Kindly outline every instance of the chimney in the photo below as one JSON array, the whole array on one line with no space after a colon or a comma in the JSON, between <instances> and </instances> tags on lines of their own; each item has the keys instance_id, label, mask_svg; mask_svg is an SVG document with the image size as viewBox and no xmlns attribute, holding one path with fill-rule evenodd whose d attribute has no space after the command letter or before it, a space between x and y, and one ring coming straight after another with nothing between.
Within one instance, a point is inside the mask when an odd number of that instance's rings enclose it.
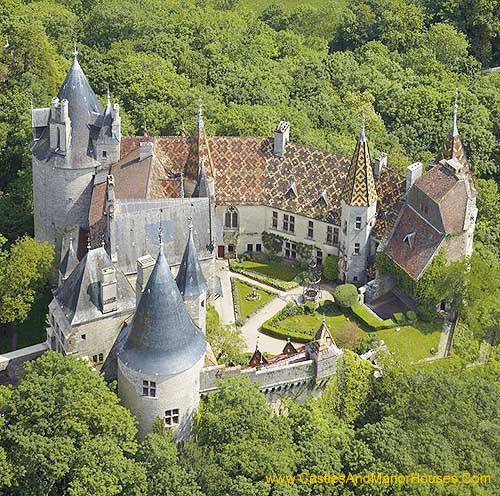
<instances>
[{"instance_id":1,"label":"chimney","mask_svg":"<svg viewBox=\"0 0 500 496\"><path fill-rule=\"evenodd\" d=\"M285 148L289 141L290 125L289 123L284 121L280 121L274 133L273 155L280 157L283 157L285 152Z\"/></svg>"},{"instance_id":2,"label":"chimney","mask_svg":"<svg viewBox=\"0 0 500 496\"><path fill-rule=\"evenodd\" d=\"M146 286L152 271L155 264L155 259L150 255L146 255L137 259L137 266L136 289L136 309L138 305L143 292Z\"/></svg>"},{"instance_id":3,"label":"chimney","mask_svg":"<svg viewBox=\"0 0 500 496\"><path fill-rule=\"evenodd\" d=\"M149 142L141 142L140 145L140 161L141 161L151 156L153 156L153 143L148 141Z\"/></svg>"},{"instance_id":4,"label":"chimney","mask_svg":"<svg viewBox=\"0 0 500 496\"><path fill-rule=\"evenodd\" d=\"M383 169L387 167L387 154L383 152L375 159L373 167L373 174L376 179L380 179L382 172Z\"/></svg>"},{"instance_id":5,"label":"chimney","mask_svg":"<svg viewBox=\"0 0 500 496\"><path fill-rule=\"evenodd\" d=\"M422 176L423 170L423 166L421 162L418 162L411 164L407 169L406 188L406 192L408 192L417 179Z\"/></svg>"},{"instance_id":6,"label":"chimney","mask_svg":"<svg viewBox=\"0 0 500 496\"><path fill-rule=\"evenodd\" d=\"M106 267L101 270L100 295L100 299L102 307L102 313L108 313L117 310L117 289L116 272L114 266L109 266L111 267Z\"/></svg>"}]
</instances>

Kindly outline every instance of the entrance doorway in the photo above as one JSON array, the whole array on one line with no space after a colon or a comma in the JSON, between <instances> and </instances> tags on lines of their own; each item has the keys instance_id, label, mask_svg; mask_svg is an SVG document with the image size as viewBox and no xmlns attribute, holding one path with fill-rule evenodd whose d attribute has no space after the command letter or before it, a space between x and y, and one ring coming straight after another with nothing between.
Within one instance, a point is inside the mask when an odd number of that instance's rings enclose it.
<instances>
[{"instance_id":1,"label":"entrance doorway","mask_svg":"<svg viewBox=\"0 0 500 496\"><path fill-rule=\"evenodd\" d=\"M223 245L219 245L218 248L218 258L224 258L225 256L225 246Z\"/></svg>"}]
</instances>

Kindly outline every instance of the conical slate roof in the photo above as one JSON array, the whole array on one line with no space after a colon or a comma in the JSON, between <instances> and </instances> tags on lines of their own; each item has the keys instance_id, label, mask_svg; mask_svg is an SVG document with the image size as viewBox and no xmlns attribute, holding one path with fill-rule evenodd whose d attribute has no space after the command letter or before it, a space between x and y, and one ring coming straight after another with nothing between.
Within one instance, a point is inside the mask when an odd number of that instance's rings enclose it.
<instances>
[{"instance_id":1,"label":"conical slate roof","mask_svg":"<svg viewBox=\"0 0 500 496\"><path fill-rule=\"evenodd\" d=\"M163 246L160 242L160 251L155 265L140 301L134 317L131 330L123 349L119 355L121 362L126 366L138 372L155 376L166 376L180 373L191 367L201 359L206 350L206 342L201 332L192 321L187 311L163 251Z\"/></svg>"},{"instance_id":2,"label":"conical slate roof","mask_svg":"<svg viewBox=\"0 0 500 496\"><path fill-rule=\"evenodd\" d=\"M373 204L377 199L377 194L373 174L367 139L365 133L364 117L361 131L346 179L343 194L344 201L349 205L363 207Z\"/></svg>"},{"instance_id":3,"label":"conical slate roof","mask_svg":"<svg viewBox=\"0 0 500 496\"><path fill-rule=\"evenodd\" d=\"M204 162L202 162L198 175L196 184L193 192L192 197L196 198L200 198L205 197L205 198L210 197L210 192L206 174Z\"/></svg>"},{"instance_id":4,"label":"conical slate roof","mask_svg":"<svg viewBox=\"0 0 500 496\"><path fill-rule=\"evenodd\" d=\"M74 249L73 244L73 239L71 239L67 250L61 262L59 269L60 274L63 280L67 279L69 276L77 266L79 262Z\"/></svg>"},{"instance_id":5,"label":"conical slate roof","mask_svg":"<svg viewBox=\"0 0 500 496\"><path fill-rule=\"evenodd\" d=\"M200 266L193 238L193 229L190 225L188 240L184 252L180 267L176 278L176 282L179 290L184 299L189 298L195 298L199 296L208 289L207 283Z\"/></svg>"},{"instance_id":6,"label":"conical slate roof","mask_svg":"<svg viewBox=\"0 0 500 496\"><path fill-rule=\"evenodd\" d=\"M65 79L59 91L58 96L59 100L66 99L68 102L69 116L71 121L71 144L73 167L78 166L84 167L89 165L88 157L92 158L94 154L91 141L90 140L91 134L90 124L96 121L91 117L91 113L102 114L103 110L82 69L77 59L77 52L75 52L73 62Z\"/></svg>"}]
</instances>

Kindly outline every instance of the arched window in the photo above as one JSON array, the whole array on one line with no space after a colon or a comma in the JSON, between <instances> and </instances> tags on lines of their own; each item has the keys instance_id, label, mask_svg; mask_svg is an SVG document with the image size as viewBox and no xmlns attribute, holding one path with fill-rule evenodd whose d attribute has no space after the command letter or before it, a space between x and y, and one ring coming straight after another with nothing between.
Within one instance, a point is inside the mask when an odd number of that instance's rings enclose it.
<instances>
[{"instance_id":1,"label":"arched window","mask_svg":"<svg viewBox=\"0 0 500 496\"><path fill-rule=\"evenodd\" d=\"M238 212L235 207L229 207L225 214L225 227L229 229L234 229L238 228Z\"/></svg>"}]
</instances>

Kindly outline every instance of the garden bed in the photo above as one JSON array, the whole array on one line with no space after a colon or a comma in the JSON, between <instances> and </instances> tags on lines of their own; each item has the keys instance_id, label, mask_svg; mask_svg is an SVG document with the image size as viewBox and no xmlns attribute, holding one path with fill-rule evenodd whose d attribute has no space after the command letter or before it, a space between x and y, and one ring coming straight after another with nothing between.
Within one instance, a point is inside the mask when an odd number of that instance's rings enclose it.
<instances>
[{"instance_id":1,"label":"garden bed","mask_svg":"<svg viewBox=\"0 0 500 496\"><path fill-rule=\"evenodd\" d=\"M229 266L231 270L263 283L281 290L287 290L292 289L298 286L301 280L299 276L303 271L303 267L299 263L292 264L280 259L273 259L267 260L263 259L262 261L250 260L241 261L237 260L229 260Z\"/></svg>"},{"instance_id":2,"label":"garden bed","mask_svg":"<svg viewBox=\"0 0 500 496\"><path fill-rule=\"evenodd\" d=\"M247 283L236 278L231 278L231 285L236 322L241 324L253 314L259 310L273 299L276 295L270 292Z\"/></svg>"}]
</instances>

